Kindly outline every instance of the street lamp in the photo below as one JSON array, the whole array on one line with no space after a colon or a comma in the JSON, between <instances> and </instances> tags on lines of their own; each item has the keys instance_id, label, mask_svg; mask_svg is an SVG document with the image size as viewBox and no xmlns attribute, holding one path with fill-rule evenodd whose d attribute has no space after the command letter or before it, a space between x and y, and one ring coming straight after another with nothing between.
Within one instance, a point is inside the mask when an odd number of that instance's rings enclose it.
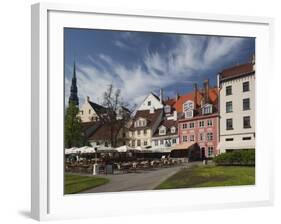
<instances>
[{"instance_id":1,"label":"street lamp","mask_svg":"<svg viewBox=\"0 0 281 224\"><path fill-rule=\"evenodd\" d=\"M93 149L95 150L95 162L93 166L93 175L98 175L99 171L98 163L97 156L97 148Z\"/></svg>"}]
</instances>

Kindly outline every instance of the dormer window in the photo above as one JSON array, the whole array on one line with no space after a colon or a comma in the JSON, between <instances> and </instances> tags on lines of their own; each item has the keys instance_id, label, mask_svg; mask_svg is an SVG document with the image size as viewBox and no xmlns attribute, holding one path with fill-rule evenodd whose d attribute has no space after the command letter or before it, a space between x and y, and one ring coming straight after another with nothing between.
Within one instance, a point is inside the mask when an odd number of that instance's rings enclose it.
<instances>
[{"instance_id":1,"label":"dormer window","mask_svg":"<svg viewBox=\"0 0 281 224\"><path fill-rule=\"evenodd\" d=\"M176 128L174 127L175 126L171 127L171 133L175 133L176 132Z\"/></svg>"},{"instance_id":2,"label":"dormer window","mask_svg":"<svg viewBox=\"0 0 281 224\"><path fill-rule=\"evenodd\" d=\"M202 109L202 114L206 115L204 114L210 114L214 111L212 111L213 108L211 104L207 104L203 106Z\"/></svg>"},{"instance_id":3,"label":"dormer window","mask_svg":"<svg viewBox=\"0 0 281 224\"><path fill-rule=\"evenodd\" d=\"M164 108L165 113L171 113L171 109L170 105L166 105Z\"/></svg>"},{"instance_id":4,"label":"dormer window","mask_svg":"<svg viewBox=\"0 0 281 224\"><path fill-rule=\"evenodd\" d=\"M151 101L148 101L147 104L149 106L151 106Z\"/></svg>"},{"instance_id":5,"label":"dormer window","mask_svg":"<svg viewBox=\"0 0 281 224\"><path fill-rule=\"evenodd\" d=\"M136 127L145 127L146 125L146 119L141 118L139 119L137 121L136 120L134 124L135 126Z\"/></svg>"},{"instance_id":6,"label":"dormer window","mask_svg":"<svg viewBox=\"0 0 281 224\"><path fill-rule=\"evenodd\" d=\"M194 110L194 102L190 100L186 101L183 105L183 109L184 113L186 111Z\"/></svg>"},{"instance_id":7,"label":"dormer window","mask_svg":"<svg viewBox=\"0 0 281 224\"><path fill-rule=\"evenodd\" d=\"M166 127L162 126L159 128L159 135L165 135L166 133Z\"/></svg>"}]
</instances>

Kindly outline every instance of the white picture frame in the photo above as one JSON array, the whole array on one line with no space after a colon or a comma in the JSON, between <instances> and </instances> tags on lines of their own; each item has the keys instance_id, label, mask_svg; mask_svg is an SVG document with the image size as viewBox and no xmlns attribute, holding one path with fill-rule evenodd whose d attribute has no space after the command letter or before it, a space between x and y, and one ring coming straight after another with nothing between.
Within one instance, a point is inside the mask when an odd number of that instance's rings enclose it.
<instances>
[{"instance_id":1,"label":"white picture frame","mask_svg":"<svg viewBox=\"0 0 281 224\"><path fill-rule=\"evenodd\" d=\"M177 12L113 9L99 9L93 6L67 5L61 4L39 3L32 6L32 166L31 170L32 182L31 214L34 219L41 220L60 219L88 217L115 216L130 214L177 212L189 210L272 205L273 201L273 145L270 134L271 120L266 114L271 105L267 98L271 91L269 78L272 74L273 27L274 21L270 18L208 14L184 12ZM123 30L148 31L238 36L256 36L256 62L257 66L256 109L256 146L256 182L254 186L188 189L157 191L148 191L70 195L63 195L63 121L63 87L63 27L97 28Z\"/></svg>"}]
</instances>

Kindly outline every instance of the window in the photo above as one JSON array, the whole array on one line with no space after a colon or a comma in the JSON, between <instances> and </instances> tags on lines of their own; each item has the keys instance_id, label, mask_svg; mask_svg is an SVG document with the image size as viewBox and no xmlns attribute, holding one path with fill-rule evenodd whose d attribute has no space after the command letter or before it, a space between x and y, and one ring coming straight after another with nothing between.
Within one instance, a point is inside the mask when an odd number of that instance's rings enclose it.
<instances>
[{"instance_id":1,"label":"window","mask_svg":"<svg viewBox=\"0 0 281 224\"><path fill-rule=\"evenodd\" d=\"M226 119L226 130L232 130L233 128L233 120L231 119Z\"/></svg>"},{"instance_id":2,"label":"window","mask_svg":"<svg viewBox=\"0 0 281 224\"><path fill-rule=\"evenodd\" d=\"M187 142L187 136L183 136L182 139L183 142Z\"/></svg>"},{"instance_id":3,"label":"window","mask_svg":"<svg viewBox=\"0 0 281 224\"><path fill-rule=\"evenodd\" d=\"M246 116L244 117L243 118L243 127L246 128L251 128L250 121L250 116Z\"/></svg>"},{"instance_id":4,"label":"window","mask_svg":"<svg viewBox=\"0 0 281 224\"><path fill-rule=\"evenodd\" d=\"M194 128L194 122L190 122L192 123L189 123L189 128Z\"/></svg>"},{"instance_id":5,"label":"window","mask_svg":"<svg viewBox=\"0 0 281 224\"><path fill-rule=\"evenodd\" d=\"M192 118L193 116L193 110L187 110L189 111L185 111L185 118Z\"/></svg>"},{"instance_id":6,"label":"window","mask_svg":"<svg viewBox=\"0 0 281 224\"><path fill-rule=\"evenodd\" d=\"M145 135L147 134L147 130L145 128L143 132L144 132L144 136Z\"/></svg>"},{"instance_id":7,"label":"window","mask_svg":"<svg viewBox=\"0 0 281 224\"><path fill-rule=\"evenodd\" d=\"M137 133L137 135L140 135L140 130L138 130Z\"/></svg>"},{"instance_id":8,"label":"window","mask_svg":"<svg viewBox=\"0 0 281 224\"><path fill-rule=\"evenodd\" d=\"M165 135L166 133L166 128L165 127L161 127L160 129L159 127L159 135Z\"/></svg>"},{"instance_id":9,"label":"window","mask_svg":"<svg viewBox=\"0 0 281 224\"><path fill-rule=\"evenodd\" d=\"M164 144L164 140L162 140L164 139L160 140L160 145L163 145Z\"/></svg>"},{"instance_id":10,"label":"window","mask_svg":"<svg viewBox=\"0 0 281 224\"><path fill-rule=\"evenodd\" d=\"M190 135L190 141L194 141L194 135Z\"/></svg>"},{"instance_id":11,"label":"window","mask_svg":"<svg viewBox=\"0 0 281 224\"><path fill-rule=\"evenodd\" d=\"M249 81L245 82L243 82L243 92L245 92L249 91Z\"/></svg>"},{"instance_id":12,"label":"window","mask_svg":"<svg viewBox=\"0 0 281 224\"><path fill-rule=\"evenodd\" d=\"M89 109L88 113L91 114L91 109Z\"/></svg>"},{"instance_id":13,"label":"window","mask_svg":"<svg viewBox=\"0 0 281 224\"><path fill-rule=\"evenodd\" d=\"M226 138L225 141L233 141L233 138Z\"/></svg>"},{"instance_id":14,"label":"window","mask_svg":"<svg viewBox=\"0 0 281 224\"><path fill-rule=\"evenodd\" d=\"M151 106L151 101L148 101L148 106Z\"/></svg>"},{"instance_id":15,"label":"window","mask_svg":"<svg viewBox=\"0 0 281 224\"><path fill-rule=\"evenodd\" d=\"M157 145L158 147L158 140L156 140L154 142L156 147Z\"/></svg>"},{"instance_id":16,"label":"window","mask_svg":"<svg viewBox=\"0 0 281 224\"><path fill-rule=\"evenodd\" d=\"M187 128L187 124L185 123L183 124L182 125L182 129L186 129Z\"/></svg>"},{"instance_id":17,"label":"window","mask_svg":"<svg viewBox=\"0 0 281 224\"><path fill-rule=\"evenodd\" d=\"M132 143L132 147L135 147L135 140L133 140Z\"/></svg>"},{"instance_id":18,"label":"window","mask_svg":"<svg viewBox=\"0 0 281 224\"><path fill-rule=\"evenodd\" d=\"M171 145L170 141L168 140L165 141L165 146L168 147L172 146Z\"/></svg>"},{"instance_id":19,"label":"window","mask_svg":"<svg viewBox=\"0 0 281 224\"><path fill-rule=\"evenodd\" d=\"M199 127L204 127L204 121L199 121Z\"/></svg>"},{"instance_id":20,"label":"window","mask_svg":"<svg viewBox=\"0 0 281 224\"><path fill-rule=\"evenodd\" d=\"M199 141L204 141L204 133L199 133Z\"/></svg>"},{"instance_id":21,"label":"window","mask_svg":"<svg viewBox=\"0 0 281 224\"><path fill-rule=\"evenodd\" d=\"M226 113L229 113L233 111L232 106L232 101L228 101L230 102L226 102Z\"/></svg>"},{"instance_id":22,"label":"window","mask_svg":"<svg viewBox=\"0 0 281 224\"><path fill-rule=\"evenodd\" d=\"M176 128L175 127L171 127L171 133L175 133L176 132Z\"/></svg>"},{"instance_id":23,"label":"window","mask_svg":"<svg viewBox=\"0 0 281 224\"><path fill-rule=\"evenodd\" d=\"M226 89L226 96L231 95L232 95L232 86L227 86Z\"/></svg>"},{"instance_id":24,"label":"window","mask_svg":"<svg viewBox=\"0 0 281 224\"><path fill-rule=\"evenodd\" d=\"M208 133L207 134L207 140L209 141L213 140L213 134L214 133L210 132Z\"/></svg>"},{"instance_id":25,"label":"window","mask_svg":"<svg viewBox=\"0 0 281 224\"><path fill-rule=\"evenodd\" d=\"M97 140L96 145L100 145L100 142L98 141Z\"/></svg>"},{"instance_id":26,"label":"window","mask_svg":"<svg viewBox=\"0 0 281 224\"><path fill-rule=\"evenodd\" d=\"M202 113L205 114L211 114L212 112L212 105L209 104L209 105L203 107L202 109Z\"/></svg>"},{"instance_id":27,"label":"window","mask_svg":"<svg viewBox=\"0 0 281 224\"><path fill-rule=\"evenodd\" d=\"M137 146L141 146L141 140L137 140Z\"/></svg>"},{"instance_id":28,"label":"window","mask_svg":"<svg viewBox=\"0 0 281 224\"><path fill-rule=\"evenodd\" d=\"M251 137L243 137L242 140L251 140Z\"/></svg>"},{"instance_id":29,"label":"window","mask_svg":"<svg viewBox=\"0 0 281 224\"><path fill-rule=\"evenodd\" d=\"M144 140L144 146L147 146L147 142L148 141Z\"/></svg>"},{"instance_id":30,"label":"window","mask_svg":"<svg viewBox=\"0 0 281 224\"><path fill-rule=\"evenodd\" d=\"M248 98L244 99L243 100L243 110L249 110L250 108L250 99Z\"/></svg>"},{"instance_id":31,"label":"window","mask_svg":"<svg viewBox=\"0 0 281 224\"><path fill-rule=\"evenodd\" d=\"M208 147L208 155L209 157L213 156L213 147Z\"/></svg>"},{"instance_id":32,"label":"window","mask_svg":"<svg viewBox=\"0 0 281 224\"><path fill-rule=\"evenodd\" d=\"M183 104L183 111L185 112L186 111L190 111L194 109L194 102L189 100L187 101Z\"/></svg>"},{"instance_id":33,"label":"window","mask_svg":"<svg viewBox=\"0 0 281 224\"><path fill-rule=\"evenodd\" d=\"M207 126L212 126L213 124L212 120L207 120Z\"/></svg>"},{"instance_id":34,"label":"window","mask_svg":"<svg viewBox=\"0 0 281 224\"><path fill-rule=\"evenodd\" d=\"M80 112L82 116L84 111L82 109Z\"/></svg>"},{"instance_id":35,"label":"window","mask_svg":"<svg viewBox=\"0 0 281 224\"><path fill-rule=\"evenodd\" d=\"M177 142L175 138L173 140L172 138L172 143L175 144L177 143L175 142Z\"/></svg>"}]
</instances>

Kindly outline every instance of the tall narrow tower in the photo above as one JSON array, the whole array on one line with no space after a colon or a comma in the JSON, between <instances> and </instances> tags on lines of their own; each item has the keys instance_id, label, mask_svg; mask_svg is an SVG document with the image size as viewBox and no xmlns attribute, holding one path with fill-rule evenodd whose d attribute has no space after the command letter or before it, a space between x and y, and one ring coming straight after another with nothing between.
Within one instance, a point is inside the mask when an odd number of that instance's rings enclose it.
<instances>
[{"instance_id":1,"label":"tall narrow tower","mask_svg":"<svg viewBox=\"0 0 281 224\"><path fill-rule=\"evenodd\" d=\"M74 61L73 74L71 88L70 90L69 103L72 102L77 106L79 106L79 101L77 93L78 92L77 87L76 72L76 68L75 63Z\"/></svg>"}]
</instances>

